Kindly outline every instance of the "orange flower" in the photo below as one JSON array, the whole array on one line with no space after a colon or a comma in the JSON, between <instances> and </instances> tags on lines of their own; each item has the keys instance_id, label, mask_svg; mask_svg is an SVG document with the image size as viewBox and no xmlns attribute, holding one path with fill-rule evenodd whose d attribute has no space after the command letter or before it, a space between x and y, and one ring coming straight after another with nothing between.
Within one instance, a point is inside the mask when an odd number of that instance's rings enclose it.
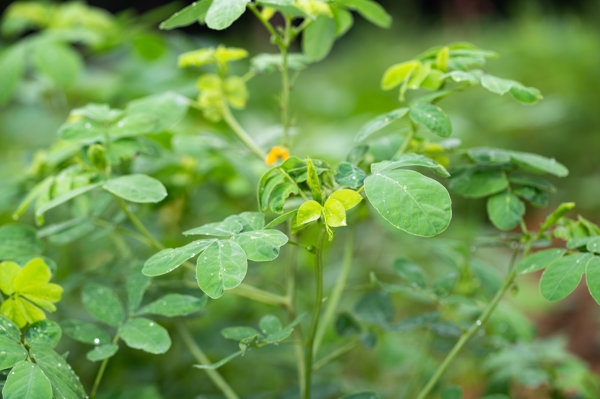
<instances>
[{"instance_id":1,"label":"orange flower","mask_svg":"<svg viewBox=\"0 0 600 399\"><path fill-rule=\"evenodd\" d=\"M266 164L270 166L274 164L279 159L283 160L284 161L289 158L290 155L287 148L280 146L273 146L269 153L267 155L265 159Z\"/></svg>"}]
</instances>

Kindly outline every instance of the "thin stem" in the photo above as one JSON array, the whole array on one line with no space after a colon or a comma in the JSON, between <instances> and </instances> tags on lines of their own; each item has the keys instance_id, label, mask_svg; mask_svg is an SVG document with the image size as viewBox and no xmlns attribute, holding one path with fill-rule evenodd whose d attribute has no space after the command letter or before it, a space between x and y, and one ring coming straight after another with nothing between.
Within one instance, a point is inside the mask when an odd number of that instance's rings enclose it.
<instances>
[{"instance_id":1,"label":"thin stem","mask_svg":"<svg viewBox=\"0 0 600 399\"><path fill-rule=\"evenodd\" d=\"M290 300L287 296L283 296L266 291L247 284L242 283L237 287L229 292L233 294L251 299L260 302L271 305L277 305L286 307L286 308L290 306Z\"/></svg>"},{"instance_id":2,"label":"thin stem","mask_svg":"<svg viewBox=\"0 0 600 399\"><path fill-rule=\"evenodd\" d=\"M312 369L314 371L316 371L324 366L330 362L340 357L354 349L358 343L358 339L353 341L349 342L335 350L329 354L315 362Z\"/></svg>"},{"instance_id":3,"label":"thin stem","mask_svg":"<svg viewBox=\"0 0 600 399\"><path fill-rule=\"evenodd\" d=\"M416 127L411 121L411 127L405 140L400 148L396 153L396 155L405 153L406 151L409 147L415 134Z\"/></svg>"},{"instance_id":4,"label":"thin stem","mask_svg":"<svg viewBox=\"0 0 600 399\"><path fill-rule=\"evenodd\" d=\"M323 228L320 232L318 241L318 245L315 254L315 283L316 287L315 292L315 299L311 328L305 350L305 380L303 396L304 399L311 399L312 361L313 363L314 342L319 323L321 306L323 297L322 282L323 284L323 250L325 238L325 229Z\"/></svg>"},{"instance_id":5,"label":"thin stem","mask_svg":"<svg viewBox=\"0 0 600 399\"><path fill-rule=\"evenodd\" d=\"M256 5L252 3L248 3L248 7L271 34L272 36L273 42L281 48L283 46L283 42L281 37L275 30L269 21L265 18L263 16L259 10L257 9Z\"/></svg>"},{"instance_id":6,"label":"thin stem","mask_svg":"<svg viewBox=\"0 0 600 399\"><path fill-rule=\"evenodd\" d=\"M97 392L105 371L109 360L110 360L110 356L109 358L104 359L101 364L96 375L92 389L89 395L90 399L95 399ZM112 344L116 344L118 341L119 337L119 333L117 332L112 341Z\"/></svg>"},{"instance_id":7,"label":"thin stem","mask_svg":"<svg viewBox=\"0 0 600 399\"><path fill-rule=\"evenodd\" d=\"M353 258L354 244L354 234L349 230L344 249L344 254L341 272L328 300L322 319L316 334L314 346L314 355L316 356L326 330L331 322L333 318L346 284Z\"/></svg>"},{"instance_id":8,"label":"thin stem","mask_svg":"<svg viewBox=\"0 0 600 399\"><path fill-rule=\"evenodd\" d=\"M509 270L501 288L496 294L492 300L487 306L482 314L461 337L457 342L417 397L417 399L425 399L463 348L477 332L488 320L506 293L512 286L518 274L518 270L515 264L518 253L518 247L514 252L509 265ZM527 256L531 247L532 239L527 241L522 257Z\"/></svg>"},{"instance_id":9,"label":"thin stem","mask_svg":"<svg viewBox=\"0 0 600 399\"><path fill-rule=\"evenodd\" d=\"M221 108L224 121L225 121L238 137L252 152L255 155L262 161L264 161L266 157L266 153L263 152L256 144L250 136L242 127L235 118L226 104Z\"/></svg>"},{"instance_id":10,"label":"thin stem","mask_svg":"<svg viewBox=\"0 0 600 399\"><path fill-rule=\"evenodd\" d=\"M281 115L283 130L282 145L287 148L291 148L291 143L289 131L290 129L289 104L290 98L290 90L291 90L289 78L288 52L290 43L291 29L291 22L290 18L286 16L285 19L285 23L283 45L280 46L282 60L281 73L281 97L280 101Z\"/></svg>"},{"instance_id":11,"label":"thin stem","mask_svg":"<svg viewBox=\"0 0 600 399\"><path fill-rule=\"evenodd\" d=\"M129 208L129 207L120 197L114 196L118 204L122 210L136 228L147 240L149 244L159 250L164 249L164 246L154 238L139 219Z\"/></svg>"},{"instance_id":12,"label":"thin stem","mask_svg":"<svg viewBox=\"0 0 600 399\"><path fill-rule=\"evenodd\" d=\"M182 323L177 323L177 329L183 339L184 343L194 358L202 365L208 365L213 364L198 345L186 327ZM239 397L217 370L211 369L204 369L210 379L221 391L227 399L239 399Z\"/></svg>"},{"instance_id":13,"label":"thin stem","mask_svg":"<svg viewBox=\"0 0 600 399\"><path fill-rule=\"evenodd\" d=\"M291 183L296 186L300 195L304 200L304 201L308 201L309 199L303 191L298 184L282 167L278 168L278 169L290 182Z\"/></svg>"}]
</instances>

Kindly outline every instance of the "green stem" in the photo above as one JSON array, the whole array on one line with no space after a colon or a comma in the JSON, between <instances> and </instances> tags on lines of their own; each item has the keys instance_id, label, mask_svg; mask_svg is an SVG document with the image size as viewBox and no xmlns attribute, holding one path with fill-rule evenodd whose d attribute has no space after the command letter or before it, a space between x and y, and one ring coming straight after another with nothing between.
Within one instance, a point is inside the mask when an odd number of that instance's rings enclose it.
<instances>
[{"instance_id":1,"label":"green stem","mask_svg":"<svg viewBox=\"0 0 600 399\"><path fill-rule=\"evenodd\" d=\"M97 392L105 371L109 360L110 360L110 356L109 358L104 359L101 364L96 375L93 386L89 396L90 399L95 399ZM117 332L112 341L112 344L116 344L118 341L119 337L119 333Z\"/></svg>"},{"instance_id":2,"label":"green stem","mask_svg":"<svg viewBox=\"0 0 600 399\"><path fill-rule=\"evenodd\" d=\"M325 229L323 228L320 232L318 241L318 245L315 254L315 283L316 287L315 292L315 299L311 327L305 350L305 380L303 396L304 399L310 399L311 395L312 365L313 361L314 345L315 338L319 323L321 307L323 296L322 284L323 282L323 250L325 238Z\"/></svg>"},{"instance_id":3,"label":"green stem","mask_svg":"<svg viewBox=\"0 0 600 399\"><path fill-rule=\"evenodd\" d=\"M281 110L281 117L283 129L282 145L287 148L291 148L291 143L289 131L290 129L289 104L290 98L290 90L291 90L289 78L288 52L290 43L291 29L291 19L285 16L284 44L280 47L282 59L281 74L281 100L280 104Z\"/></svg>"},{"instance_id":4,"label":"green stem","mask_svg":"<svg viewBox=\"0 0 600 399\"><path fill-rule=\"evenodd\" d=\"M118 204L122 210L136 228L147 240L149 244L159 250L164 249L164 246L154 238L135 214L131 211L126 203L118 196L114 196Z\"/></svg>"},{"instance_id":5,"label":"green stem","mask_svg":"<svg viewBox=\"0 0 600 399\"><path fill-rule=\"evenodd\" d=\"M177 323L177 329L183 339L184 343L194 358L202 365L208 365L213 364L198 345L186 327L182 323ZM221 391L227 399L239 399L239 397L217 370L211 369L204 369L210 379Z\"/></svg>"},{"instance_id":6,"label":"green stem","mask_svg":"<svg viewBox=\"0 0 600 399\"><path fill-rule=\"evenodd\" d=\"M248 7L271 34L273 42L281 48L283 46L283 42L281 37L275 30L269 21L263 17L263 16L257 8L255 4L251 3L248 3Z\"/></svg>"},{"instance_id":7,"label":"green stem","mask_svg":"<svg viewBox=\"0 0 600 399\"><path fill-rule=\"evenodd\" d=\"M262 161L264 161L266 157L266 153L263 152L256 144L246 131L242 127L235 118L226 104L221 109L224 121L225 121L238 137L252 152L255 155Z\"/></svg>"},{"instance_id":8,"label":"green stem","mask_svg":"<svg viewBox=\"0 0 600 399\"><path fill-rule=\"evenodd\" d=\"M511 288L518 273L515 263L518 253L518 248L513 254L509 266L509 272L505 278L502 286L480 316L460 338L421 391L416 399L425 399L460 352L464 347L477 332L488 320L508 290ZM532 239L527 241L522 257L527 256L531 247Z\"/></svg>"},{"instance_id":9,"label":"green stem","mask_svg":"<svg viewBox=\"0 0 600 399\"><path fill-rule=\"evenodd\" d=\"M416 126L411 121L411 126L405 141L403 143L399 150L396 153L396 155L405 153L406 151L409 147L415 134Z\"/></svg>"},{"instance_id":10,"label":"green stem","mask_svg":"<svg viewBox=\"0 0 600 399\"><path fill-rule=\"evenodd\" d=\"M330 362L342 356L356 347L358 343L358 339L353 341L349 342L322 358L315 362L312 369L314 371L316 371L324 366Z\"/></svg>"},{"instance_id":11,"label":"green stem","mask_svg":"<svg viewBox=\"0 0 600 399\"><path fill-rule=\"evenodd\" d=\"M283 306L287 308L290 307L290 298L286 296L283 296L266 291L247 284L242 283L237 287L228 292L233 294L251 299L256 301L271 305Z\"/></svg>"},{"instance_id":12,"label":"green stem","mask_svg":"<svg viewBox=\"0 0 600 399\"><path fill-rule=\"evenodd\" d=\"M352 258L354 249L354 236L350 230L348 233L344 250L344 256L340 275L327 302L327 305L320 324L316 334L314 346L314 355L316 356L326 330L333 319L346 284L352 262Z\"/></svg>"}]
</instances>

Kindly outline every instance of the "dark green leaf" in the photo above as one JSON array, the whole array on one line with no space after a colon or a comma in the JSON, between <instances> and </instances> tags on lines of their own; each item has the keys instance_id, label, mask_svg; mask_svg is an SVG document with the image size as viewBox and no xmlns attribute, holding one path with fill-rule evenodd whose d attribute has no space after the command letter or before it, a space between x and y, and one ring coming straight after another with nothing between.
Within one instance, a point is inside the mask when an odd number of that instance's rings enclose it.
<instances>
[{"instance_id":1,"label":"dark green leaf","mask_svg":"<svg viewBox=\"0 0 600 399\"><path fill-rule=\"evenodd\" d=\"M31 356L51 383L54 398L71 399L82 399L86 397L85 391L79 380L79 377L75 374L70 366L63 357L49 348L45 347L37 347L30 350Z\"/></svg>"},{"instance_id":2,"label":"dark green leaf","mask_svg":"<svg viewBox=\"0 0 600 399\"><path fill-rule=\"evenodd\" d=\"M28 354L26 349L17 341L14 340L6 335L0 335L0 370L2 370L13 367L17 363L26 359Z\"/></svg>"},{"instance_id":3,"label":"dark green leaf","mask_svg":"<svg viewBox=\"0 0 600 399\"><path fill-rule=\"evenodd\" d=\"M112 289L96 283L90 283L83 288L82 295L82 301L87 311L97 319L113 327L116 327L120 325L124 318L124 311L123 306L118 297Z\"/></svg>"},{"instance_id":4,"label":"dark green leaf","mask_svg":"<svg viewBox=\"0 0 600 399\"><path fill-rule=\"evenodd\" d=\"M167 195L166 189L161 182L149 176L142 174L133 174L110 179L104 183L103 187L110 192L128 201L140 203L154 203L162 201Z\"/></svg>"},{"instance_id":5,"label":"dark green leaf","mask_svg":"<svg viewBox=\"0 0 600 399\"><path fill-rule=\"evenodd\" d=\"M41 320L31 325L30 325L25 334L25 344L30 347L41 346L46 346L53 349L58 343L62 335L62 330L58 324L49 320Z\"/></svg>"},{"instance_id":6,"label":"dark green leaf","mask_svg":"<svg viewBox=\"0 0 600 399\"><path fill-rule=\"evenodd\" d=\"M50 382L38 365L27 361L21 361L12 369L7 378L2 393L3 399L52 399L52 387Z\"/></svg>"},{"instance_id":7,"label":"dark green leaf","mask_svg":"<svg viewBox=\"0 0 600 399\"><path fill-rule=\"evenodd\" d=\"M198 311L206 305L207 300L206 296L198 297L188 295L176 294L168 294L143 307L135 313L139 315L146 314L153 314L171 317L187 315Z\"/></svg>"},{"instance_id":8,"label":"dark green leaf","mask_svg":"<svg viewBox=\"0 0 600 399\"><path fill-rule=\"evenodd\" d=\"M509 183L505 175L502 171L494 170L482 170L473 168L469 168L453 174L449 181L449 186L450 190L466 197L475 198L479 198L488 196L497 193L506 189Z\"/></svg>"},{"instance_id":9,"label":"dark green leaf","mask_svg":"<svg viewBox=\"0 0 600 399\"><path fill-rule=\"evenodd\" d=\"M335 179L338 184L346 186L355 189L359 188L363 183L367 175L363 170L352 164L344 161L338 165L337 172L335 176Z\"/></svg>"},{"instance_id":10,"label":"dark green leaf","mask_svg":"<svg viewBox=\"0 0 600 399\"><path fill-rule=\"evenodd\" d=\"M396 273L404 279L420 288L425 288L427 284L425 274L421 267L404 258L400 258L395 261L393 266Z\"/></svg>"},{"instance_id":11,"label":"dark green leaf","mask_svg":"<svg viewBox=\"0 0 600 399\"><path fill-rule=\"evenodd\" d=\"M248 259L257 262L261 262L274 260L279 254L280 247L286 244L289 238L279 230L269 229L267 230L260 230L247 232L236 235L233 239L244 251Z\"/></svg>"},{"instance_id":12,"label":"dark green leaf","mask_svg":"<svg viewBox=\"0 0 600 399\"><path fill-rule=\"evenodd\" d=\"M487 210L490 221L500 230L510 230L519 224L525 212L525 204L515 195L509 192L505 191L489 198L487 202Z\"/></svg>"},{"instance_id":13,"label":"dark green leaf","mask_svg":"<svg viewBox=\"0 0 600 399\"><path fill-rule=\"evenodd\" d=\"M167 331L161 326L149 319L143 318L135 318L130 320L119 329L120 335L124 342L131 348L138 349L155 354L161 354L166 352L171 346L171 340Z\"/></svg>"},{"instance_id":14,"label":"dark green leaf","mask_svg":"<svg viewBox=\"0 0 600 399\"><path fill-rule=\"evenodd\" d=\"M151 278L143 274L142 272L144 264L140 262L132 269L127 280L126 291L127 289L128 305L128 309L130 314L134 312L139 306L142 300L144 294L151 282Z\"/></svg>"},{"instance_id":15,"label":"dark green leaf","mask_svg":"<svg viewBox=\"0 0 600 399\"><path fill-rule=\"evenodd\" d=\"M394 315L393 305L389 294L383 291L374 291L364 294L356 304L354 310L359 318L369 323L386 327L392 322Z\"/></svg>"},{"instance_id":16,"label":"dark green leaf","mask_svg":"<svg viewBox=\"0 0 600 399\"><path fill-rule=\"evenodd\" d=\"M78 341L85 343L97 345L106 344L110 342L110 337L106 331L94 324L75 320L68 320L61 323L66 335Z\"/></svg>"},{"instance_id":17,"label":"dark green leaf","mask_svg":"<svg viewBox=\"0 0 600 399\"><path fill-rule=\"evenodd\" d=\"M220 240L212 243L198 258L196 276L199 287L210 297L214 299L222 296L225 290L233 289L239 285L245 277L247 270L247 258L245 252L237 243L229 240Z\"/></svg>"},{"instance_id":18,"label":"dark green leaf","mask_svg":"<svg viewBox=\"0 0 600 399\"><path fill-rule=\"evenodd\" d=\"M145 276L156 276L168 273L178 267L185 262L203 251L216 240L200 240L194 241L182 247L176 248L168 248L160 251L147 260L144 264L142 271Z\"/></svg>"},{"instance_id":19,"label":"dark green leaf","mask_svg":"<svg viewBox=\"0 0 600 399\"><path fill-rule=\"evenodd\" d=\"M432 104L424 103L418 103L411 106L409 114L412 121L423 125L436 134L442 137L449 137L452 131L451 121L441 108Z\"/></svg>"},{"instance_id":20,"label":"dark green leaf","mask_svg":"<svg viewBox=\"0 0 600 399\"><path fill-rule=\"evenodd\" d=\"M578 285L587 267L599 267L600 259L597 258L590 254L576 253L561 258L547 267L540 281L540 290L545 299L552 301L557 301L563 299L573 291Z\"/></svg>"},{"instance_id":21,"label":"dark green leaf","mask_svg":"<svg viewBox=\"0 0 600 399\"><path fill-rule=\"evenodd\" d=\"M117 352L119 348L117 344L105 344L96 347L87 353L86 356L87 359L93 362L100 361L112 357Z\"/></svg>"}]
</instances>

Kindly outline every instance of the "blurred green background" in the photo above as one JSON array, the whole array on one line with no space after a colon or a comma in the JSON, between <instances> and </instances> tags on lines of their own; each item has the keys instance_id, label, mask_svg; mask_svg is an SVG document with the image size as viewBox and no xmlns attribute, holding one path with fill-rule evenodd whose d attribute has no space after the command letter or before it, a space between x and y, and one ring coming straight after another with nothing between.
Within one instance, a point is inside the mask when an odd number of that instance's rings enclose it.
<instances>
[{"instance_id":1,"label":"blurred green background","mask_svg":"<svg viewBox=\"0 0 600 399\"><path fill-rule=\"evenodd\" d=\"M492 96L477 88L443 102L454 126L454 136L468 146L486 145L528 151L555 158L570 168L570 177L554 181L559 191L551 198L548 210L562 201L576 201L578 212L596 223L600 222L600 18L599 2L500 1L382 2L393 16L393 27L384 31L357 18L354 28L337 42L329 58L301 72L291 94L296 138L295 155L341 160L352 147L357 129L372 116L397 107L397 92L382 92L379 86L381 75L389 65L406 60L430 47L463 40L501 55L488 63L490 73L510 78L541 89L545 100L525 107L506 97ZM94 1L96 8L85 20L70 21L88 35L69 42L79 56L60 72L63 81L56 81L33 59L28 60L25 76L0 109L0 220L7 223L33 175L26 173L37 149L44 149L56 142L56 132L73 108L92 102L103 102L119 107L138 97L167 90L194 96L197 73L176 68L177 56L184 51L219 44L247 48L251 54L274 51L263 28L247 14L229 31L217 34L198 26L164 33L157 29L158 23L180 7L176 4L109 2ZM518 375L517 358L531 352L532 359L541 352L562 359L564 345L585 360L596 372L600 371L600 311L583 287L559 305L547 304L537 292L537 277L522 282L520 291L503 309L519 336L529 336L533 330L550 339L489 359L486 374L508 362ZM221 166L195 169L193 178L180 164L181 182L170 181L175 197L152 223L160 225L167 239L176 242L187 217L199 225L237 211L254 209L253 183L257 177L224 153L201 159ZM438 340L428 334L385 335L373 353L360 349L349 357L346 363L361 362L353 368L340 363L324 371L322 382L342 371L350 385L379 389L390 397L404 397L439 360L427 347L439 354L447 350L453 334ZM474 238L491 230L484 211L485 203L453 198L455 219L441 242L430 243L389 232L383 239L375 231L384 225L375 223L361 225L357 261L352 273L349 296L358 297L361 282L368 281L369 269L392 263L397 240L402 240L407 254L433 268L436 261L426 255L445 245L467 253ZM199 370L189 370L193 362L175 340L175 347L163 359L132 352L120 353L106 376L106 397L130 398L134 393L122 390L130 381L153 384L164 397L189 397L211 386ZM275 376L282 370L293 378L291 354L271 363L273 348L252 355L227 367L224 373L248 392L268 392L251 397L271 398L274 392L289 389L289 381ZM227 355L236 345L225 343L214 331L232 324L255 324L257 317L270 309L226 296L217 309L192 322L202 340L214 359ZM250 81L250 104L238 117L264 149L276 134L279 115L275 97L280 85L277 75L263 75ZM82 270L97 277L99 268L112 261L110 241L80 243L77 247L55 245L51 250L57 261L70 264L61 276L67 290L82 283L72 271ZM481 356L476 351L463 359L452 372L473 399L482 389L479 379ZM43 34L52 35L52 27L20 26L4 19L0 46L3 52L15 43ZM182 129L188 134L209 133L218 137L230 137L224 125L213 126L198 114L187 119ZM96 372L82 357L83 348L69 345L77 370L87 382ZM506 252L486 249L478 256L493 264L503 264ZM177 197L193 182L189 195L188 216L184 217ZM536 226L544 218L545 210L529 209L527 225ZM400 314L415 312L409 299L396 301ZM341 248L331 248L332 268L339 266ZM263 277L278 279L276 270L262 266ZM547 397L533 388L520 397ZM78 314L76 309L60 309L59 316ZM64 302L77 302L77 292L70 292ZM395 392L398 380L405 381L402 392ZM117 262L108 267L115 273L123 265ZM511 310L512 306L521 310L530 322ZM144 388L146 397L152 398L154 388ZM321 397L329 397L326 383ZM309 275L298 283L310 284ZM579 368L577 361L564 367ZM232 163L222 167L222 157Z\"/></svg>"}]
</instances>

